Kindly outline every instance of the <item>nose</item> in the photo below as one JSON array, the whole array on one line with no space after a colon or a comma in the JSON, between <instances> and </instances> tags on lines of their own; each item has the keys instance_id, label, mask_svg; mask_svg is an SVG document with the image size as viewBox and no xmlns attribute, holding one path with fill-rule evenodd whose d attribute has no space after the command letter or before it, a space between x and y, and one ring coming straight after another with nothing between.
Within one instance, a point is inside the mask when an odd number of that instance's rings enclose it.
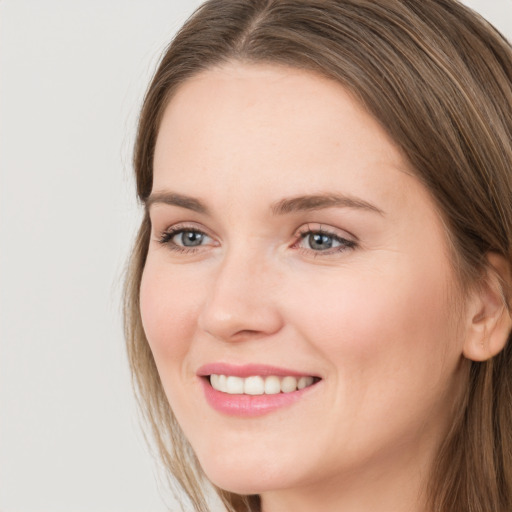
<instances>
[{"instance_id":1,"label":"nose","mask_svg":"<svg viewBox=\"0 0 512 512\"><path fill-rule=\"evenodd\" d=\"M283 327L283 320L280 314L277 293L279 289L279 279L276 272L271 270L270 265L266 265L261 257L247 257L246 253L240 254L233 253L225 258L219 266L217 272L209 284L209 288L198 319L198 327L215 338L224 341L238 341L261 338L277 333Z\"/></svg>"}]
</instances>

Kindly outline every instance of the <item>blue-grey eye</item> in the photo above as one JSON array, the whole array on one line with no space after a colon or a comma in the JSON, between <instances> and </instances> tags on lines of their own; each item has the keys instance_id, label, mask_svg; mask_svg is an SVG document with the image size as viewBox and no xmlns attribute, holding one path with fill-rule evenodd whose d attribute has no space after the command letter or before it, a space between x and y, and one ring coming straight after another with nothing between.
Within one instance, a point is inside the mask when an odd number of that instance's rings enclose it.
<instances>
[{"instance_id":1,"label":"blue-grey eye","mask_svg":"<svg viewBox=\"0 0 512 512\"><path fill-rule=\"evenodd\" d=\"M331 235L326 234L322 233L311 233L306 237L309 245L311 249L319 251L331 249L335 242L335 238Z\"/></svg>"},{"instance_id":2,"label":"blue-grey eye","mask_svg":"<svg viewBox=\"0 0 512 512\"><path fill-rule=\"evenodd\" d=\"M205 237L206 234L195 231L183 231L174 236L179 239L179 244L185 247L195 247L201 245Z\"/></svg>"}]
</instances>

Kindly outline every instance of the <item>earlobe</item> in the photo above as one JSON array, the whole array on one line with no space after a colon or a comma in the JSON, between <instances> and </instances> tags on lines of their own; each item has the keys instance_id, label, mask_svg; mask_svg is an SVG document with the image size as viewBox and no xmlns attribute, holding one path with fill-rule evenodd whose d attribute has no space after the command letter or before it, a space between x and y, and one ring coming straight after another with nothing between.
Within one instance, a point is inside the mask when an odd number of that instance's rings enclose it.
<instances>
[{"instance_id":1,"label":"earlobe","mask_svg":"<svg viewBox=\"0 0 512 512\"><path fill-rule=\"evenodd\" d=\"M485 361L495 356L505 347L512 328L512 320L510 306L507 302L509 295L508 291L512 284L510 263L503 257L495 253L489 253L487 257L489 265L485 272L481 283L473 292L474 296L468 308L468 327L462 355L473 361Z\"/></svg>"}]
</instances>

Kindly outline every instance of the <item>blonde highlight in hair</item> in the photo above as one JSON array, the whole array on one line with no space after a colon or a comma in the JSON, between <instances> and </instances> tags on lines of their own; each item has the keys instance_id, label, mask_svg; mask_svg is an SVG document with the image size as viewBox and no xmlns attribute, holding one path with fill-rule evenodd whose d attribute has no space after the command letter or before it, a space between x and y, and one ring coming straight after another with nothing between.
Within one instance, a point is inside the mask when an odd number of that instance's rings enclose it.
<instances>
[{"instance_id":1,"label":"blonde highlight in hair","mask_svg":"<svg viewBox=\"0 0 512 512\"><path fill-rule=\"evenodd\" d=\"M167 49L145 96L133 155L138 197L144 204L152 190L153 156L159 125L165 108L179 86L200 72L229 61L273 63L308 70L333 79L349 90L382 126L404 154L418 178L428 188L444 220L454 252L453 259L463 285L475 285L487 266L486 254L493 251L512 263L512 50L506 39L484 20L455 0L236 0L209 0L196 10ZM471 362L466 392L449 434L441 447L431 475L428 497L432 512L503 512L512 510L512 349L509 342L503 351L488 362ZM142 325L139 307L139 290L149 242L150 220L145 214L134 248L125 287L125 330L130 363L139 400L163 462L190 499L196 512L209 510L203 489L204 476L167 402ZM229 511L256 511L260 508L258 496L242 496L216 489ZM510 283L503 283L503 297L510 311Z\"/></svg>"}]
</instances>

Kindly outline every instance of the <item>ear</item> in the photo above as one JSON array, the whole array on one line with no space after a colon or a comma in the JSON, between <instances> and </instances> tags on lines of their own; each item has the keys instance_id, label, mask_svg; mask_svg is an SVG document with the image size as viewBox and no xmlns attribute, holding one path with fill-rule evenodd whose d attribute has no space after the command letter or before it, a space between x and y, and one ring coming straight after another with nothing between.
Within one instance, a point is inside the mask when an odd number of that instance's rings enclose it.
<instances>
[{"instance_id":1,"label":"ear","mask_svg":"<svg viewBox=\"0 0 512 512\"><path fill-rule=\"evenodd\" d=\"M474 361L485 361L499 353L506 345L512 326L512 318L506 302L507 292L512 285L510 263L503 257L495 253L488 253L487 258L489 264L482 277L482 282L474 289L472 299L469 303L467 322L468 329L463 349L464 357Z\"/></svg>"}]
</instances>

